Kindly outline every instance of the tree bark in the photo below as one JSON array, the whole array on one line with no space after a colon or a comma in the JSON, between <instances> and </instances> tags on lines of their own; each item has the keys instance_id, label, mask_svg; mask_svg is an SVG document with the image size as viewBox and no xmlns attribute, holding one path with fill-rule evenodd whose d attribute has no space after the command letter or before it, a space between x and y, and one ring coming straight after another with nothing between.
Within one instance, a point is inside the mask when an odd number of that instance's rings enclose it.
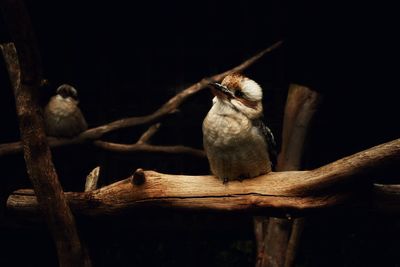
<instances>
[{"instance_id":1,"label":"tree bark","mask_svg":"<svg viewBox=\"0 0 400 267\"><path fill-rule=\"evenodd\" d=\"M1 0L1 4L4 20L8 26L15 44L7 44L1 46L14 92L21 137L27 170L35 191L40 209L46 219L56 245L60 266L91 266L90 260L80 242L74 219L58 179L51 157L50 151L44 131L44 126L40 108L37 102L37 90L41 81L41 66L35 38L27 11L22 1L16 0Z\"/></svg>"},{"instance_id":2,"label":"tree bark","mask_svg":"<svg viewBox=\"0 0 400 267\"><path fill-rule=\"evenodd\" d=\"M294 218L291 229L291 231L286 251L285 262L284 266L286 267L295 266L296 257L298 252L298 250L300 243L301 238L304 227L306 221L304 217L303 218L299 217L301 218Z\"/></svg>"},{"instance_id":3,"label":"tree bark","mask_svg":"<svg viewBox=\"0 0 400 267\"><path fill-rule=\"evenodd\" d=\"M274 172L251 179L246 179L242 181L232 181L227 184L222 184L215 176L195 176L162 174L152 171L145 171L139 175L143 176L142 183L132 183L132 177L90 192L66 193L72 210L78 214L91 215L112 215L138 208L158 207L197 210L221 211L274 212L281 216L289 214L294 216L308 211L336 206L351 200L350 205L368 205L367 196L359 195L367 193L356 190L363 183L370 183L372 179L366 179L365 175L368 171L381 167L389 162L400 162L400 138L393 141L371 148L310 171L298 171ZM36 199L32 191L26 190L18 190L11 195L7 202L7 207L10 211L27 216L36 214L38 207ZM364 199L365 203L361 203Z\"/></svg>"},{"instance_id":4,"label":"tree bark","mask_svg":"<svg viewBox=\"0 0 400 267\"><path fill-rule=\"evenodd\" d=\"M280 153L278 157L277 171L284 171L299 170L301 167L301 160L304 148L305 141L310 124L320 102L320 96L315 92L304 86L291 83L288 93L284 116L282 135L282 144ZM297 244L298 243L304 222L303 218L295 218L293 225L291 220L283 218L264 218L264 222L260 217L255 220L260 224L269 225L261 232L265 235L262 237L256 237L257 243L257 254L256 267L276 267L291 266L284 264L287 258L287 264L294 262ZM261 231L255 231L258 235Z\"/></svg>"},{"instance_id":5,"label":"tree bark","mask_svg":"<svg viewBox=\"0 0 400 267\"><path fill-rule=\"evenodd\" d=\"M100 167L98 166L95 168L87 175L85 185L85 192L93 191L93 190L97 189L99 176L100 176Z\"/></svg>"}]
</instances>

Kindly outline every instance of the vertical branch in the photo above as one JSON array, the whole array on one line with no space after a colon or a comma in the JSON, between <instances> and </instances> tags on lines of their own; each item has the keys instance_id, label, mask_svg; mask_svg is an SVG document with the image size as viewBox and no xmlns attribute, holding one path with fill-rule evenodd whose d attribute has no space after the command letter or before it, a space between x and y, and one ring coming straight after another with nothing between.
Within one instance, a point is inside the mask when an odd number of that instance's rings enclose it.
<instances>
[{"instance_id":1,"label":"vertical branch","mask_svg":"<svg viewBox=\"0 0 400 267\"><path fill-rule=\"evenodd\" d=\"M312 91L307 87L295 84L291 84L288 92L288 96L285 108L282 135L282 144L281 151L278 157L277 171L284 171L299 170L301 166L301 162L305 141L311 121L316 111L320 101L320 97L318 93Z\"/></svg>"},{"instance_id":2,"label":"vertical branch","mask_svg":"<svg viewBox=\"0 0 400 267\"><path fill-rule=\"evenodd\" d=\"M159 129L161 125L161 123L157 123L149 127L147 131L143 133L139 139L136 143L137 144L145 144L149 142L149 141L152 137Z\"/></svg>"},{"instance_id":3,"label":"vertical branch","mask_svg":"<svg viewBox=\"0 0 400 267\"><path fill-rule=\"evenodd\" d=\"M37 92L41 79L41 63L28 13L22 1L18 0L1 0L0 2L4 19L9 28L10 32L15 44L8 44L1 46L13 88L15 97L17 114L19 121L20 131L26 165L29 177L32 183L42 212L46 219L56 245L60 266L90 266L91 264L88 256L81 244L76 227L74 218L69 207L60 184L52 161L49 147L44 130L44 125L41 115L40 107L37 102Z\"/></svg>"},{"instance_id":4,"label":"vertical branch","mask_svg":"<svg viewBox=\"0 0 400 267\"><path fill-rule=\"evenodd\" d=\"M301 160L304 150L304 146L308 131L310 127L311 121L314 116L321 101L321 96L308 88L303 86L293 84L289 92L288 102L286 106L285 114L298 114L297 119L289 118L293 121L284 120L284 129L286 128L291 129L283 132L284 136L282 137L289 139L282 144L288 144L283 149L279 156L278 163L278 169L281 168L280 171L301 170ZM298 248L305 223L305 218L295 218L291 227L291 232L284 257L285 257L284 267L290 267L294 266ZM299 107L299 100L294 99L300 99L301 107ZM293 101L290 104L289 101Z\"/></svg>"},{"instance_id":5,"label":"vertical branch","mask_svg":"<svg viewBox=\"0 0 400 267\"><path fill-rule=\"evenodd\" d=\"M321 98L317 93L304 86L291 84L288 93L284 116L281 151L278 157L277 171L282 171L299 170L301 167L301 160L304 149L305 140L310 126L310 123L315 113L320 102ZM258 257L256 266L261 267L288 267L293 266L300 238L304 225L304 218L296 218L293 222L289 219L275 218L264 218L264 224L268 225L267 229L263 231L257 229L256 234L260 232L264 232L263 238L256 237L256 240L262 240L262 244L258 243Z\"/></svg>"},{"instance_id":6,"label":"vertical branch","mask_svg":"<svg viewBox=\"0 0 400 267\"><path fill-rule=\"evenodd\" d=\"M85 185L85 192L89 192L94 190L97 189L98 185L98 181L100 174L100 166L98 166L95 168L87 175Z\"/></svg>"},{"instance_id":7,"label":"vertical branch","mask_svg":"<svg viewBox=\"0 0 400 267\"><path fill-rule=\"evenodd\" d=\"M290 267L295 266L295 262L302 234L305 224L305 220L304 216L299 218L295 218L292 224L290 237L287 246L284 267Z\"/></svg>"},{"instance_id":8,"label":"vertical branch","mask_svg":"<svg viewBox=\"0 0 400 267\"><path fill-rule=\"evenodd\" d=\"M254 226L254 231L256 247L256 261L255 266L259 267L263 266L263 262L265 258L264 253L265 253L264 242L264 238L266 235L268 229L269 218L268 217L260 216L254 216L253 222Z\"/></svg>"}]
</instances>

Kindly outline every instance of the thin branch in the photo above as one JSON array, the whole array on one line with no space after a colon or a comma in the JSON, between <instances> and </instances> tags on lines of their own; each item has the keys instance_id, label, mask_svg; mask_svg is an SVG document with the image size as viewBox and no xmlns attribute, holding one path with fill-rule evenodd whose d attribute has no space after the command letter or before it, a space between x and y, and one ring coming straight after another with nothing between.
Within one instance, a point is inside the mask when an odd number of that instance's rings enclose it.
<instances>
[{"instance_id":1,"label":"thin branch","mask_svg":"<svg viewBox=\"0 0 400 267\"><path fill-rule=\"evenodd\" d=\"M180 154L185 154L203 158L205 158L205 152L202 150L184 146L179 145L173 146L161 146L145 144L145 143L141 144L135 143L137 144L124 144L114 143L102 141L94 141L94 145L108 151L123 153L135 153L140 152L157 153Z\"/></svg>"},{"instance_id":2,"label":"thin branch","mask_svg":"<svg viewBox=\"0 0 400 267\"><path fill-rule=\"evenodd\" d=\"M220 81L227 75L234 72L242 72L260 59L260 58L278 48L284 41L280 41L267 48L235 67L222 73L203 79L180 92L170 99L156 111L151 114L143 116L126 118L115 121L104 125L89 129L72 139L61 139L49 141L51 147L66 145L83 143L89 140L97 140L107 133L121 129L154 122L175 111L186 99L207 87L210 82L215 81ZM0 156L13 153L17 153L22 151L22 146L20 142L15 143L0 144Z\"/></svg>"},{"instance_id":3,"label":"thin branch","mask_svg":"<svg viewBox=\"0 0 400 267\"><path fill-rule=\"evenodd\" d=\"M149 127L147 131L143 133L139 139L136 144L143 144L148 142L152 137L159 129L161 125L161 123L157 123Z\"/></svg>"},{"instance_id":4,"label":"thin branch","mask_svg":"<svg viewBox=\"0 0 400 267\"><path fill-rule=\"evenodd\" d=\"M195 176L162 174L152 171L144 171L144 184L136 186L131 177L94 191L81 193L66 193L72 208L76 213L90 215L109 215L119 213L141 207L161 207L197 210L232 211L267 211L296 212L332 207L355 199L362 200L355 192L354 187L372 181L368 179L360 179L360 175L377 168L381 167L390 162L400 162L400 138L393 141L371 148L310 171L273 172L251 179L246 179L242 181L232 181L227 184L222 184L215 176ZM16 191L8 198L7 205L9 210L23 215L34 214L37 210L37 203L34 195L26 191ZM342 186L338 189L337 184L343 185L347 182L347 187Z\"/></svg>"},{"instance_id":5,"label":"thin branch","mask_svg":"<svg viewBox=\"0 0 400 267\"><path fill-rule=\"evenodd\" d=\"M86 140L79 138L79 135L78 137L71 139L61 138L47 137L47 141L50 147L57 147L70 145L83 143ZM23 149L22 144L19 140L18 142L16 142L0 144L0 156L2 156L10 154L14 154L22 152Z\"/></svg>"},{"instance_id":6,"label":"thin branch","mask_svg":"<svg viewBox=\"0 0 400 267\"><path fill-rule=\"evenodd\" d=\"M19 153L22 152L22 144L19 140L18 142L16 142L0 144L0 156L6 155Z\"/></svg>"}]
</instances>

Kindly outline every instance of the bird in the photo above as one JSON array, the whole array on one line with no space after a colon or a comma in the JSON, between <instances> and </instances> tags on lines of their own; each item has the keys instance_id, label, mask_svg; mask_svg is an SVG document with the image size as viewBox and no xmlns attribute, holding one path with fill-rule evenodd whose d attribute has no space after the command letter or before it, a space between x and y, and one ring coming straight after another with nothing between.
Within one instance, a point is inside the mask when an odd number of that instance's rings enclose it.
<instances>
[{"instance_id":1,"label":"bird","mask_svg":"<svg viewBox=\"0 0 400 267\"><path fill-rule=\"evenodd\" d=\"M203 137L203 146L208 159L212 174L222 180L224 184L233 180L241 180L258 176L272 171L273 163L276 158L276 143L273 134L263 121L263 104L262 106L263 92L259 84L244 75L236 73L225 76L221 83L210 83L211 90L214 95L211 108L203 121L202 127Z\"/></svg>"},{"instance_id":2,"label":"bird","mask_svg":"<svg viewBox=\"0 0 400 267\"><path fill-rule=\"evenodd\" d=\"M46 134L49 136L64 138L72 138L78 135L89 127L78 105L77 90L72 86L68 84L61 84L56 91L56 95L52 96L45 108L44 113L44 118Z\"/></svg>"}]
</instances>

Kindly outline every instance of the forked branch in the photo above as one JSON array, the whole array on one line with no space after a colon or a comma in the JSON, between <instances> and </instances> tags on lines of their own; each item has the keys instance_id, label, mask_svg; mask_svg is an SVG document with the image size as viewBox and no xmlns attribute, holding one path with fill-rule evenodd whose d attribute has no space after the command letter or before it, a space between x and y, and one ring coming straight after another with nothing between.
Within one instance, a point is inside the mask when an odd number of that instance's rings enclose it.
<instances>
[{"instance_id":1,"label":"forked branch","mask_svg":"<svg viewBox=\"0 0 400 267\"><path fill-rule=\"evenodd\" d=\"M239 65L229 70L201 80L180 92L170 99L157 110L151 114L143 116L126 118L115 121L104 125L89 129L72 139L57 139L53 138L49 139L49 145L52 147L83 143L90 140L97 140L107 133L121 129L155 122L169 114L174 112L186 99L207 87L210 82L216 81L220 81L227 75L234 72L241 72L249 67L266 54L270 53L281 45L284 41L279 41L248 59ZM20 142L16 142L12 143L0 144L0 156L8 154L17 153L22 151L22 146Z\"/></svg>"}]
</instances>

